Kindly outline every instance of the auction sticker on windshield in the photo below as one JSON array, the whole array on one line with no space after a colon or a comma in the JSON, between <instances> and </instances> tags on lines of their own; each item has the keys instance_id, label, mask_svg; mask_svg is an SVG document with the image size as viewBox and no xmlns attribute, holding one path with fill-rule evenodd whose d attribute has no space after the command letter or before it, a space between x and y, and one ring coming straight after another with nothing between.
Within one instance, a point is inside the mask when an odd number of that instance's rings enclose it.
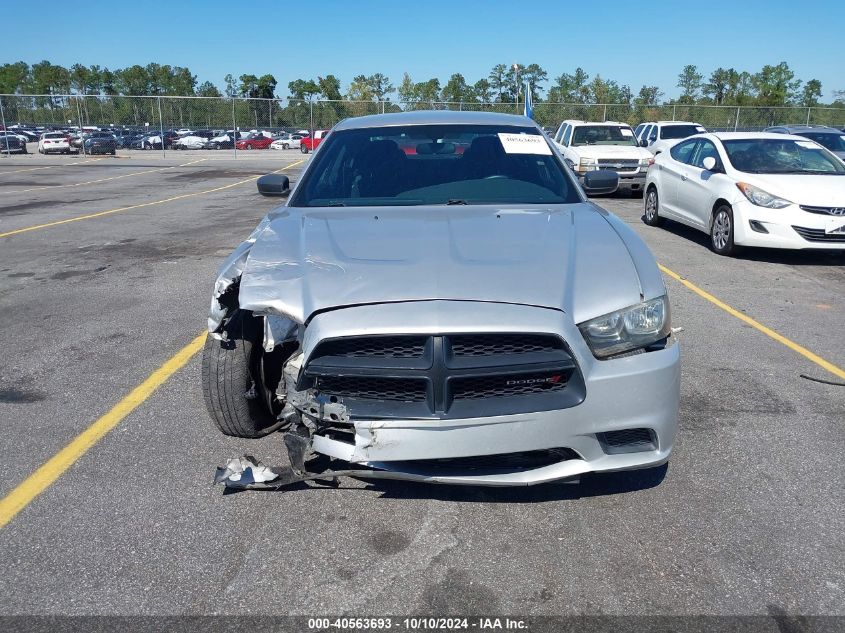
<instances>
[{"instance_id":1,"label":"auction sticker on windshield","mask_svg":"<svg viewBox=\"0 0 845 633\"><path fill-rule=\"evenodd\" d=\"M620 131L623 136L628 137L633 137L633 131L629 129L625 128L621 128Z\"/></svg>"},{"instance_id":2,"label":"auction sticker on windshield","mask_svg":"<svg viewBox=\"0 0 845 633\"><path fill-rule=\"evenodd\" d=\"M551 155L552 151L542 135L520 134L498 133L498 136L506 153L511 154L530 154Z\"/></svg>"}]
</instances>

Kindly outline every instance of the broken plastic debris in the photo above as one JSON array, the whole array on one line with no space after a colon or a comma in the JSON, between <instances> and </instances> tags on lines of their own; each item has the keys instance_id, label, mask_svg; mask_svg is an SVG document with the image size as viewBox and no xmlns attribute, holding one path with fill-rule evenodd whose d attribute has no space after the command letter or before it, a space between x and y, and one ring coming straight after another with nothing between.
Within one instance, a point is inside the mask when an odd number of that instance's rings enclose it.
<instances>
[{"instance_id":1,"label":"broken plastic debris","mask_svg":"<svg viewBox=\"0 0 845 633\"><path fill-rule=\"evenodd\" d=\"M253 456L246 455L242 457L230 459L224 467L218 467L215 472L214 483L225 483L228 487L230 483L236 483L239 487L255 483L262 483L274 481L279 477L279 473L273 469L256 460Z\"/></svg>"}]
</instances>

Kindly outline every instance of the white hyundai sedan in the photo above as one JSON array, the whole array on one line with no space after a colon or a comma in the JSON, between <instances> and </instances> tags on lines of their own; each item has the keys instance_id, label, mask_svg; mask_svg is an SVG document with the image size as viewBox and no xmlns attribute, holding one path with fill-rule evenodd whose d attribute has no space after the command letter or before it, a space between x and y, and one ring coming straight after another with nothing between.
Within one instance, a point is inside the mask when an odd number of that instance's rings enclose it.
<instances>
[{"instance_id":1,"label":"white hyundai sedan","mask_svg":"<svg viewBox=\"0 0 845 633\"><path fill-rule=\"evenodd\" d=\"M804 137L771 133L747 133L730 132L699 134L682 141L656 157L647 174L644 215L646 224L657 226L665 219L671 219L709 233L711 248L720 255L732 255L741 246L768 247L790 249L845 249L845 164L822 146Z\"/></svg>"}]
</instances>

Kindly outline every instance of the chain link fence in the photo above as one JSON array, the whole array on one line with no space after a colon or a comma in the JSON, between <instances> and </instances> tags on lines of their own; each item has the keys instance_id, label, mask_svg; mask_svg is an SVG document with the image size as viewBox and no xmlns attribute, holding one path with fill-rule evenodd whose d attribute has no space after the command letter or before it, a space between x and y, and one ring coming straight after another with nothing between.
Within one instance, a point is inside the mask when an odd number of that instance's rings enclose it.
<instances>
[{"instance_id":1,"label":"chain link fence","mask_svg":"<svg viewBox=\"0 0 845 633\"><path fill-rule=\"evenodd\" d=\"M416 102L328 100L264 99L216 97L42 95L0 95L0 113L3 125L42 126L62 129L86 127L125 129L151 133L182 129L265 131L269 132L328 129L342 119L372 114L418 110L462 110L522 114L524 103L495 103L420 101ZM759 130L775 124L817 124L845 128L845 107L770 107L746 106L593 104L541 103L534 104L534 118L540 125L555 129L563 120L620 121L635 125L643 121L680 120L696 122L713 131L738 130Z\"/></svg>"}]
</instances>

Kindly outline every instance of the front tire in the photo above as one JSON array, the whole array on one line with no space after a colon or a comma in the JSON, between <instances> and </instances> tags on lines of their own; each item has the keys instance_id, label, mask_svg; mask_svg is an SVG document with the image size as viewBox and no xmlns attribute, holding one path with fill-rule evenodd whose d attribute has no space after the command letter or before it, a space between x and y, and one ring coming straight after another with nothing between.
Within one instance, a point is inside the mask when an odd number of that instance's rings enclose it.
<instances>
[{"instance_id":1,"label":"front tire","mask_svg":"<svg viewBox=\"0 0 845 633\"><path fill-rule=\"evenodd\" d=\"M659 199L656 187L650 187L645 197L644 208L644 221L647 225L656 227L662 225L664 220L659 215Z\"/></svg>"},{"instance_id":2,"label":"front tire","mask_svg":"<svg viewBox=\"0 0 845 633\"><path fill-rule=\"evenodd\" d=\"M711 249L716 253L720 255L727 256L735 255L739 249L734 242L734 217L731 207L727 205L721 205L715 211L711 225L710 236Z\"/></svg>"},{"instance_id":3,"label":"front tire","mask_svg":"<svg viewBox=\"0 0 845 633\"><path fill-rule=\"evenodd\" d=\"M289 145L287 144L283 144L283 148L284 150L288 150L289 149Z\"/></svg>"},{"instance_id":4,"label":"front tire","mask_svg":"<svg viewBox=\"0 0 845 633\"><path fill-rule=\"evenodd\" d=\"M246 311L238 310L226 326L228 340L223 342L207 336L202 357L202 380L204 397L209 414L217 428L225 435L244 438L258 438L272 431L278 424L268 407L266 390L261 379L261 366L263 349L260 343L262 334L261 320Z\"/></svg>"},{"instance_id":5,"label":"front tire","mask_svg":"<svg viewBox=\"0 0 845 633\"><path fill-rule=\"evenodd\" d=\"M302 154L307 154L308 152L308 150L307 146L303 145L301 145L300 148Z\"/></svg>"}]
</instances>

